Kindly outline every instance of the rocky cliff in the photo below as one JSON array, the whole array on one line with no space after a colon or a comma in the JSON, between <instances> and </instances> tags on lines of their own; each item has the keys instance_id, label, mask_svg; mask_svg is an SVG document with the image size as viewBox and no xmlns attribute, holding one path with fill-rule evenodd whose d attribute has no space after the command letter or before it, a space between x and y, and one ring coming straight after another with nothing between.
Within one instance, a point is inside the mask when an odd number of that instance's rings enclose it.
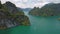
<instances>
[{"instance_id":1,"label":"rocky cliff","mask_svg":"<svg viewBox=\"0 0 60 34\"><path fill-rule=\"evenodd\" d=\"M29 13L29 14L39 16L60 16L60 3L51 3L47 4L41 8L36 7L32 9Z\"/></svg>"},{"instance_id":2,"label":"rocky cliff","mask_svg":"<svg viewBox=\"0 0 60 34\"><path fill-rule=\"evenodd\" d=\"M24 15L24 13L21 9L19 10L16 8L18 7L14 6L16 5L10 2L9 1L4 4L1 4L1 0L0 3L0 29L4 29L14 27L20 25L28 25L26 26L30 25L30 22L28 17Z\"/></svg>"}]
</instances>

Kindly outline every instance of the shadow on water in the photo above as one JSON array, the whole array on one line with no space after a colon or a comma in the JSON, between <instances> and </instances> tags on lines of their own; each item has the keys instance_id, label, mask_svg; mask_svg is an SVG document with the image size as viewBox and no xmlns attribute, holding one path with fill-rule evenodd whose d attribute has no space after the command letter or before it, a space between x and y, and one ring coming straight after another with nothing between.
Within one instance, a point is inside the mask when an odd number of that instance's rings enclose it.
<instances>
[{"instance_id":1,"label":"shadow on water","mask_svg":"<svg viewBox=\"0 0 60 34\"><path fill-rule=\"evenodd\" d=\"M30 28L30 26L18 26L16 27L11 28L4 30L0 30L0 34L21 34L19 33L24 34L29 34Z\"/></svg>"},{"instance_id":2,"label":"shadow on water","mask_svg":"<svg viewBox=\"0 0 60 34\"><path fill-rule=\"evenodd\" d=\"M0 34L11 34L11 31L13 31L8 29L6 30L0 30Z\"/></svg>"},{"instance_id":3,"label":"shadow on water","mask_svg":"<svg viewBox=\"0 0 60 34\"><path fill-rule=\"evenodd\" d=\"M15 28L14 28L11 33L12 34L29 34L30 30L30 26L19 26Z\"/></svg>"}]
</instances>

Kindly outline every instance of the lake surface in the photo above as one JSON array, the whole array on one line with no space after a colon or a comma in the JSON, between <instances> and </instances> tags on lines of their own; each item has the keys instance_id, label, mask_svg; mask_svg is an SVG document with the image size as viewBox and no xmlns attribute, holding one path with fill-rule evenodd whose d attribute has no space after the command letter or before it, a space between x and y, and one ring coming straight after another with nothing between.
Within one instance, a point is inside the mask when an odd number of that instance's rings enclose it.
<instances>
[{"instance_id":1,"label":"lake surface","mask_svg":"<svg viewBox=\"0 0 60 34\"><path fill-rule=\"evenodd\" d=\"M54 16L48 17L36 16L28 15L28 12L27 11L23 12L26 13L24 14L28 16L30 20L31 26L18 26L10 29L4 30L0 30L0 34L60 34L60 21L56 19L60 17L58 16Z\"/></svg>"}]
</instances>

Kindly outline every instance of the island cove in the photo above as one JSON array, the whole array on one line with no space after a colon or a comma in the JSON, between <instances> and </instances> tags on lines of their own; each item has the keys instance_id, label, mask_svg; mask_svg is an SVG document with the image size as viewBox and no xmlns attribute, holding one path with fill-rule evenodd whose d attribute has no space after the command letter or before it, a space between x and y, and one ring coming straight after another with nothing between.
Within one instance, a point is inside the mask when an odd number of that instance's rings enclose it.
<instances>
[{"instance_id":1,"label":"island cove","mask_svg":"<svg viewBox=\"0 0 60 34\"><path fill-rule=\"evenodd\" d=\"M26 26L30 25L30 23L29 18L25 15L24 14L23 10L19 9L18 11L18 8L15 6L16 5L8 1L6 3L2 4L1 5L1 0L0 2L0 29L5 29L13 27L20 25L28 25Z\"/></svg>"}]
</instances>

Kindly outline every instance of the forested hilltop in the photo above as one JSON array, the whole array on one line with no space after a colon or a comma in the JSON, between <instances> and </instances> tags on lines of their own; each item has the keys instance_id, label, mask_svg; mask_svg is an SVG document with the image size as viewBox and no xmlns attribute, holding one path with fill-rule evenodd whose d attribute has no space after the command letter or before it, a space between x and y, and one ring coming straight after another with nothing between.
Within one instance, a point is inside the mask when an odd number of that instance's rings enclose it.
<instances>
[{"instance_id":1,"label":"forested hilltop","mask_svg":"<svg viewBox=\"0 0 60 34\"><path fill-rule=\"evenodd\" d=\"M29 13L30 15L41 16L60 16L60 3L51 3L47 4L41 8L37 7L34 7Z\"/></svg>"},{"instance_id":2,"label":"forested hilltop","mask_svg":"<svg viewBox=\"0 0 60 34\"><path fill-rule=\"evenodd\" d=\"M16 5L8 1L6 3L2 4L1 5L1 0L0 2L0 29L4 29L14 27L20 25L30 25L30 22L28 17L24 15L24 14L23 10L20 9L19 11L16 6L14 6Z\"/></svg>"}]
</instances>

